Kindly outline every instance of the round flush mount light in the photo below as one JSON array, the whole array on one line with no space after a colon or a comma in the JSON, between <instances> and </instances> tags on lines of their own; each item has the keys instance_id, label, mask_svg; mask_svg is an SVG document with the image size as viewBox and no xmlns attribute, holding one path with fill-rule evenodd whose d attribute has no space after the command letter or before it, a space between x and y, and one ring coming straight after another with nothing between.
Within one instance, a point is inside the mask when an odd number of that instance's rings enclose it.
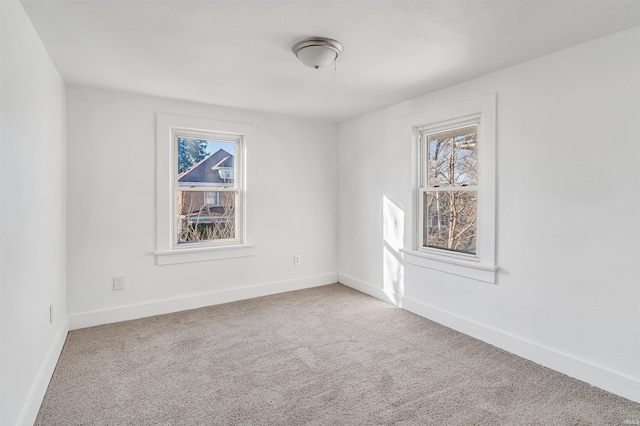
<instances>
[{"instance_id":1,"label":"round flush mount light","mask_svg":"<svg viewBox=\"0 0 640 426\"><path fill-rule=\"evenodd\" d=\"M298 59L306 66L316 69L328 65L337 59L343 49L342 45L337 41L333 39L322 37L313 37L298 41L293 45L292 50Z\"/></svg>"}]
</instances>

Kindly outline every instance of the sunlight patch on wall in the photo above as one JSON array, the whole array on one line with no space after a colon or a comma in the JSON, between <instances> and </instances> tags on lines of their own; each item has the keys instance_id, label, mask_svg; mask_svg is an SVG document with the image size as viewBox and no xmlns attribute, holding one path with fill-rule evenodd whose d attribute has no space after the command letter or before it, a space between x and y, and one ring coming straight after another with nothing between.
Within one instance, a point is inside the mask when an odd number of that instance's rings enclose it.
<instances>
[{"instance_id":1,"label":"sunlight patch on wall","mask_svg":"<svg viewBox=\"0 0 640 426\"><path fill-rule=\"evenodd\" d=\"M403 247L404 241L404 211L395 203L385 196L383 196L382 204L383 222L383 290L388 297L397 305L404 291L404 267L400 251Z\"/></svg>"}]
</instances>

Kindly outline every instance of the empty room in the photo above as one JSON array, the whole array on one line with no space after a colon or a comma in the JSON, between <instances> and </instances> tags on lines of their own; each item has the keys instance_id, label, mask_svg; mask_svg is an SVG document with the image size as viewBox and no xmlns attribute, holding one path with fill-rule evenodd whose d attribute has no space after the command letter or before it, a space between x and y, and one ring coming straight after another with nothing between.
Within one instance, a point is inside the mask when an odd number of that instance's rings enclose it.
<instances>
[{"instance_id":1,"label":"empty room","mask_svg":"<svg viewBox=\"0 0 640 426\"><path fill-rule=\"evenodd\" d=\"M0 426L61 425L640 425L640 1L634 0L308 0L0 0L0 196Z\"/></svg>"}]
</instances>

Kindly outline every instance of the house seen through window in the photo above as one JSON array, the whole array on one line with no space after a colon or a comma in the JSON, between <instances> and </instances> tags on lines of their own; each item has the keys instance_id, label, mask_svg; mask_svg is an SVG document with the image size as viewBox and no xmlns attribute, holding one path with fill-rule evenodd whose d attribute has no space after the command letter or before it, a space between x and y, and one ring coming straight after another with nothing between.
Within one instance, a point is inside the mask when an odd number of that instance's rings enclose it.
<instances>
[{"instance_id":1,"label":"house seen through window","mask_svg":"<svg viewBox=\"0 0 640 426\"><path fill-rule=\"evenodd\" d=\"M239 238L238 205L240 194L240 187L235 178L238 167L237 154L241 139L239 135L199 135L193 136L176 133L174 138L177 151L175 169L175 209L176 231L175 240L177 245L207 242L212 243L237 242Z\"/></svg>"}]
</instances>

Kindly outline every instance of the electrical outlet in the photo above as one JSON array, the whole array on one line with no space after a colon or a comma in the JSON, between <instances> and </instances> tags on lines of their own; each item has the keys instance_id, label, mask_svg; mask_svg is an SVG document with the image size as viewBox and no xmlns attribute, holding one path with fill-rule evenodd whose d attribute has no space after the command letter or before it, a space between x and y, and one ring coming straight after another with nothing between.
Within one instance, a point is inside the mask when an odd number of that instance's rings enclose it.
<instances>
[{"instance_id":1,"label":"electrical outlet","mask_svg":"<svg viewBox=\"0 0 640 426\"><path fill-rule=\"evenodd\" d=\"M294 266L299 266L301 263L301 256L299 255L295 255L294 258Z\"/></svg>"},{"instance_id":2,"label":"electrical outlet","mask_svg":"<svg viewBox=\"0 0 640 426\"><path fill-rule=\"evenodd\" d=\"M115 291L120 290L124 290L124 277L114 277L113 280L113 290Z\"/></svg>"}]
</instances>

